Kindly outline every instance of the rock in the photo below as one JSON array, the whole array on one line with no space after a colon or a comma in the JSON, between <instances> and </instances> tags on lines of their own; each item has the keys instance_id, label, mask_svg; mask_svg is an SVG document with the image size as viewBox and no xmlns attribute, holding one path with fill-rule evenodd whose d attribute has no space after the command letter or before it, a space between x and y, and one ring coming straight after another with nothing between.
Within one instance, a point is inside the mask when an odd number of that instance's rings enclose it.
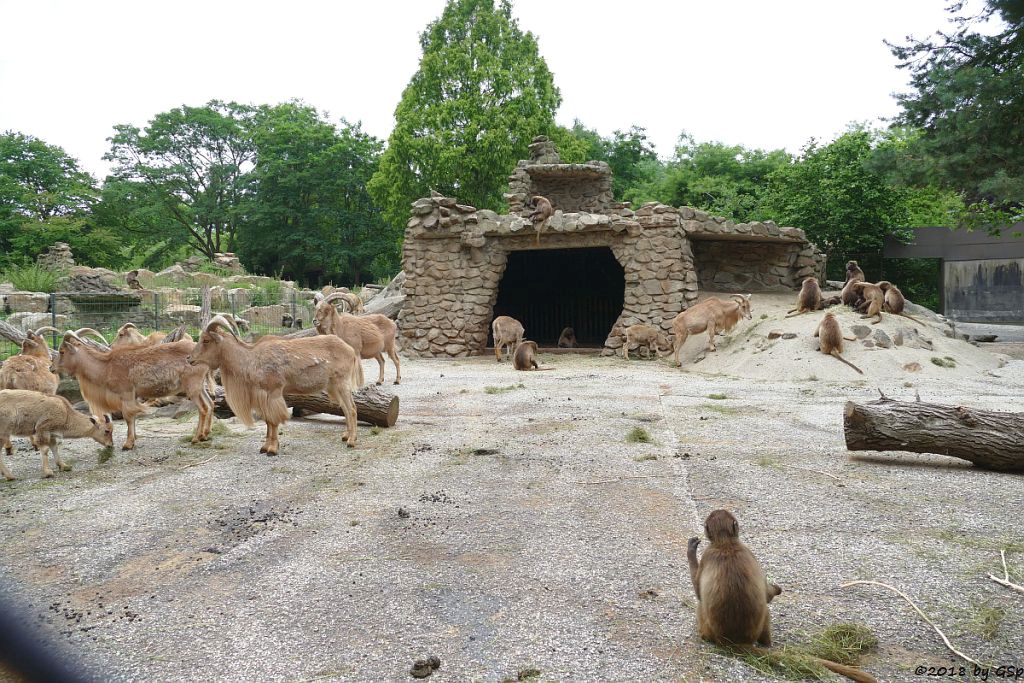
<instances>
[{"instance_id":1,"label":"rock","mask_svg":"<svg viewBox=\"0 0 1024 683\"><path fill-rule=\"evenodd\" d=\"M864 339L870 335L873 329L869 326L857 324L859 325L853 325L851 328L852 333L859 339Z\"/></svg>"},{"instance_id":2,"label":"rock","mask_svg":"<svg viewBox=\"0 0 1024 683\"><path fill-rule=\"evenodd\" d=\"M881 348L888 349L893 347L893 341L885 331L881 329L875 329L872 337L875 343L875 345Z\"/></svg>"},{"instance_id":3,"label":"rock","mask_svg":"<svg viewBox=\"0 0 1024 683\"><path fill-rule=\"evenodd\" d=\"M180 264L176 264L155 274L155 277L169 280L179 284L191 282L191 276Z\"/></svg>"},{"instance_id":4,"label":"rock","mask_svg":"<svg viewBox=\"0 0 1024 683\"><path fill-rule=\"evenodd\" d=\"M911 362L902 366L904 371L911 372L919 372L922 370L922 366L916 362Z\"/></svg>"},{"instance_id":5,"label":"rock","mask_svg":"<svg viewBox=\"0 0 1024 683\"><path fill-rule=\"evenodd\" d=\"M201 306L181 304L172 304L163 309L162 315L169 319L175 326L184 323L195 325L199 325L199 317L201 310Z\"/></svg>"},{"instance_id":6,"label":"rock","mask_svg":"<svg viewBox=\"0 0 1024 683\"><path fill-rule=\"evenodd\" d=\"M53 316L49 313L39 313L19 312L11 315L7 320L8 323L16 327L23 332L37 329L43 326L52 325L60 329L66 329L69 321L69 317L65 315L57 315L55 321Z\"/></svg>"},{"instance_id":7,"label":"rock","mask_svg":"<svg viewBox=\"0 0 1024 683\"><path fill-rule=\"evenodd\" d=\"M176 419L198 411L195 403L190 400L186 399L180 401L176 401L158 408L151 414L158 417L168 417Z\"/></svg>"},{"instance_id":8,"label":"rock","mask_svg":"<svg viewBox=\"0 0 1024 683\"><path fill-rule=\"evenodd\" d=\"M69 245L64 242L57 242L37 257L37 264L45 269L56 271L65 271L75 266L72 251Z\"/></svg>"},{"instance_id":9,"label":"rock","mask_svg":"<svg viewBox=\"0 0 1024 683\"><path fill-rule=\"evenodd\" d=\"M50 295L46 293L36 292L14 292L2 295L3 303L4 311L17 312L44 313L49 309Z\"/></svg>"},{"instance_id":10,"label":"rock","mask_svg":"<svg viewBox=\"0 0 1024 683\"><path fill-rule=\"evenodd\" d=\"M425 678L430 676L434 671L440 667L440 659L436 656L430 656L429 658L416 660L413 664L409 674L415 678Z\"/></svg>"},{"instance_id":11,"label":"rock","mask_svg":"<svg viewBox=\"0 0 1024 683\"><path fill-rule=\"evenodd\" d=\"M782 337L784 333L780 330L773 330L768 333L767 338L770 339L776 339Z\"/></svg>"},{"instance_id":12,"label":"rock","mask_svg":"<svg viewBox=\"0 0 1024 683\"><path fill-rule=\"evenodd\" d=\"M266 327L282 327L285 314L290 312L284 305L277 304L266 306L251 307L243 310L239 313L240 317L247 319L251 324Z\"/></svg>"},{"instance_id":13,"label":"rock","mask_svg":"<svg viewBox=\"0 0 1024 683\"><path fill-rule=\"evenodd\" d=\"M865 339L862 341L862 345L866 348L873 348L875 345L873 341L869 339Z\"/></svg>"},{"instance_id":14,"label":"rock","mask_svg":"<svg viewBox=\"0 0 1024 683\"><path fill-rule=\"evenodd\" d=\"M787 332L782 335L782 339L786 340L791 339L797 338L798 334L796 333L791 332Z\"/></svg>"}]
</instances>

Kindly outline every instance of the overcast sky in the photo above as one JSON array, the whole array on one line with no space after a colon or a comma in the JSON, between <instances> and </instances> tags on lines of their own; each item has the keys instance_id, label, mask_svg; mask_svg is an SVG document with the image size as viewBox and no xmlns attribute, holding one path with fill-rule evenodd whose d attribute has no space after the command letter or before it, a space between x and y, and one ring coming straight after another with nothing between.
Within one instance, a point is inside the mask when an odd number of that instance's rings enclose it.
<instances>
[{"instance_id":1,"label":"overcast sky","mask_svg":"<svg viewBox=\"0 0 1024 683\"><path fill-rule=\"evenodd\" d=\"M101 159L115 123L145 124L155 114L183 104L200 105L213 98L260 104L298 98L339 118L362 122L367 132L386 139L393 125L393 111L419 60L418 34L443 10L445 0L305 1L274 2L210 0L169 2L54 0L0 0L5 39L0 44L0 130L17 130L62 147L100 178L109 168ZM698 139L795 152L812 136L830 141L852 121L878 122L898 111L891 93L905 89L907 78L882 42L914 34L921 37L946 26L945 0L864 0L860 2L732 0L512 0L521 27L534 33L564 99L556 119L569 126L575 118L606 135L634 124L644 126L661 156L670 156L681 130Z\"/></svg>"}]
</instances>

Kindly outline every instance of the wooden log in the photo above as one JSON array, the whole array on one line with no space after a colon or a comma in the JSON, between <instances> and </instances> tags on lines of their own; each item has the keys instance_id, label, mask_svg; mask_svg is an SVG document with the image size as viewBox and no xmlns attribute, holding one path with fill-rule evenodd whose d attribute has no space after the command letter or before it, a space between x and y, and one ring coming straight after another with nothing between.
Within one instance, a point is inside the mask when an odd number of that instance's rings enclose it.
<instances>
[{"instance_id":1,"label":"wooden log","mask_svg":"<svg viewBox=\"0 0 1024 683\"><path fill-rule=\"evenodd\" d=\"M1024 413L996 412L965 407L893 400L883 395L880 399L866 404L847 403L845 408L844 429L847 448L852 451L904 451L945 455L967 460L982 468L1009 472L1024 471Z\"/></svg>"},{"instance_id":2,"label":"wooden log","mask_svg":"<svg viewBox=\"0 0 1024 683\"><path fill-rule=\"evenodd\" d=\"M381 427L391 427L397 422L399 411L399 400L397 396L383 391L375 385L368 385L353 393L358 415L358 421ZM341 408L329 400L325 393L314 396L310 395L285 395L286 404L293 407L293 418L305 414L324 413L343 416ZM233 415L227 404L223 387L217 385L215 393L215 414L219 417L229 417Z\"/></svg>"}]
</instances>

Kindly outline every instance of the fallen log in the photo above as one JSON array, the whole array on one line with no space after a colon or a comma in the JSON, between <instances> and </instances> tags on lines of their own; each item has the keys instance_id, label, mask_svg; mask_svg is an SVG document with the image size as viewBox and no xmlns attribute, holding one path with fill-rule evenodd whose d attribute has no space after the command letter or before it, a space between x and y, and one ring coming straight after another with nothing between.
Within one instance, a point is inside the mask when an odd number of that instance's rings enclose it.
<instances>
[{"instance_id":1,"label":"fallen log","mask_svg":"<svg viewBox=\"0 0 1024 683\"><path fill-rule=\"evenodd\" d=\"M844 430L847 448L852 451L904 451L945 455L967 460L982 468L1006 472L1024 471L1024 413L999 412L956 406L894 400L883 395L880 399L866 404L847 403L845 407Z\"/></svg>"},{"instance_id":2,"label":"fallen log","mask_svg":"<svg viewBox=\"0 0 1024 683\"><path fill-rule=\"evenodd\" d=\"M399 413L399 400L397 396L383 391L375 385L369 385L353 392L353 396L358 414L358 421L381 427L392 427L397 421ZM329 400L325 393L317 395L284 395L286 403L293 408L293 418L305 414L324 413L343 416L341 408ZM233 413L227 404L223 387L217 385L215 393L215 414L219 417L231 417Z\"/></svg>"}]
</instances>

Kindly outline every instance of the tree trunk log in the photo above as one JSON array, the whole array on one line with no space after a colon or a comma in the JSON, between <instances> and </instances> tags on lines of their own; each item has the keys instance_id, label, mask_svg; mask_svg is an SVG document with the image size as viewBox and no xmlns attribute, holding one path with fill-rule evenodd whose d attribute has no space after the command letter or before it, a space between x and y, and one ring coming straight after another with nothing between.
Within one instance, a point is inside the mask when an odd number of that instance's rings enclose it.
<instances>
[{"instance_id":1,"label":"tree trunk log","mask_svg":"<svg viewBox=\"0 0 1024 683\"><path fill-rule=\"evenodd\" d=\"M384 392L374 385L370 385L352 393L358 413L358 421L381 427L391 427L397 422L399 411L399 400L397 396ZM286 404L293 407L293 418L304 414L325 413L343 416L341 407L331 402L325 394L313 395L285 395ZM215 413L220 417L227 417L233 415L227 403L223 387L217 386L214 398L215 404Z\"/></svg>"},{"instance_id":2,"label":"tree trunk log","mask_svg":"<svg viewBox=\"0 0 1024 683\"><path fill-rule=\"evenodd\" d=\"M1024 471L1024 413L998 412L917 402L901 402L884 397L864 405L847 402L845 409L844 429L847 448L852 451L872 450L879 451L903 451L940 454L967 460L982 468L1000 471Z\"/></svg>"}]
</instances>

